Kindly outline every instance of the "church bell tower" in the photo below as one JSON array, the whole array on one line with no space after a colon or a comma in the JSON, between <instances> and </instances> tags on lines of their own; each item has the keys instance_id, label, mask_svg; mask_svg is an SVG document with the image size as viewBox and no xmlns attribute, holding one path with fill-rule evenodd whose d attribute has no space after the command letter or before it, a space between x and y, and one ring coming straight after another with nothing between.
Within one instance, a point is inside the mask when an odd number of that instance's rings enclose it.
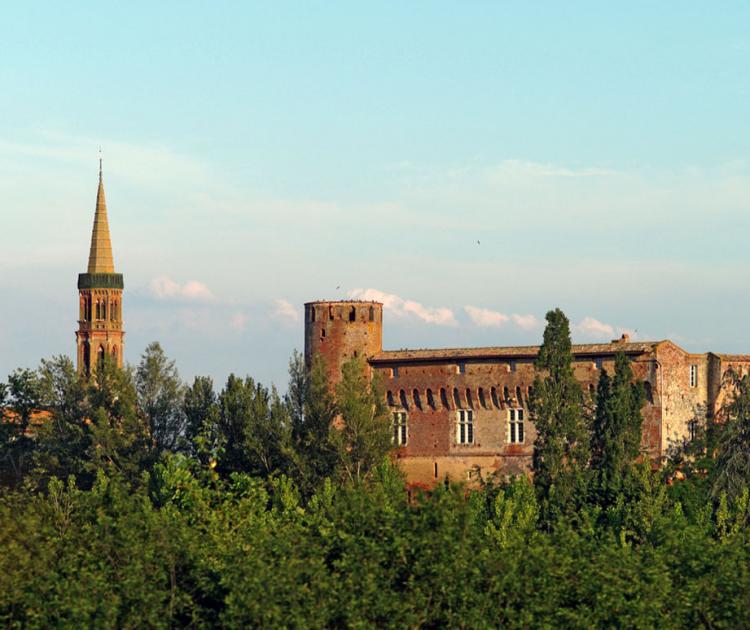
<instances>
[{"instance_id":1,"label":"church bell tower","mask_svg":"<svg viewBox=\"0 0 750 630\"><path fill-rule=\"evenodd\" d=\"M76 333L77 349L77 371L90 375L106 355L112 357L118 367L122 366L124 333L122 327L122 296L124 285L122 274L116 273L113 259L102 174L102 164L100 158L98 190L87 272L78 275L79 305L79 325Z\"/></svg>"}]
</instances>

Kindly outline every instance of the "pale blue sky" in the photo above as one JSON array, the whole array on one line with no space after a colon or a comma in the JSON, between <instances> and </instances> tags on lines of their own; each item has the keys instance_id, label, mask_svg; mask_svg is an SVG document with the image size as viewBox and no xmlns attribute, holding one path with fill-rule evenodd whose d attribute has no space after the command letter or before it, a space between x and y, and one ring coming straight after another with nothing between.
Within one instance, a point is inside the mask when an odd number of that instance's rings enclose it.
<instances>
[{"instance_id":1,"label":"pale blue sky","mask_svg":"<svg viewBox=\"0 0 750 630\"><path fill-rule=\"evenodd\" d=\"M201 3L40 3L9 3L0 15L0 174L0 376L55 353L73 354L77 273L85 270L96 188L97 148L101 143L116 265L126 276L126 359L135 362L147 343L158 338L186 378L204 372L222 381L231 370L285 386L286 363L293 348L302 348L301 304L308 299L387 294L385 342L388 347L516 344L538 341L545 310L559 304L574 322L576 340L605 339L626 329L651 338L669 337L691 350L750 352L746 320L750 263L750 6L745 2L581 3Z\"/></svg>"}]
</instances>

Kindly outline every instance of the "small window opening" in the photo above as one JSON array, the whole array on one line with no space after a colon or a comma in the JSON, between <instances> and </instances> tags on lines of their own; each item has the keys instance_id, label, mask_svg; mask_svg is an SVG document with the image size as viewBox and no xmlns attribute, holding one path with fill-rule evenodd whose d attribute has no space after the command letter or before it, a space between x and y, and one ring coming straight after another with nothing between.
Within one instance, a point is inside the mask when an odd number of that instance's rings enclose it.
<instances>
[{"instance_id":1,"label":"small window opening","mask_svg":"<svg viewBox=\"0 0 750 630\"><path fill-rule=\"evenodd\" d=\"M507 402L509 399L509 389L506 385L504 388L503 386L503 399Z\"/></svg>"},{"instance_id":2,"label":"small window opening","mask_svg":"<svg viewBox=\"0 0 750 630\"><path fill-rule=\"evenodd\" d=\"M387 402L388 406L394 407L395 403L393 393L391 390L387 391Z\"/></svg>"},{"instance_id":3,"label":"small window opening","mask_svg":"<svg viewBox=\"0 0 750 630\"><path fill-rule=\"evenodd\" d=\"M399 397L401 405L403 408L408 410L408 404L406 394L404 390L402 388L399 393Z\"/></svg>"},{"instance_id":4,"label":"small window opening","mask_svg":"<svg viewBox=\"0 0 750 630\"><path fill-rule=\"evenodd\" d=\"M420 410L422 410L422 405L420 393L418 389L414 389L412 393L415 406Z\"/></svg>"},{"instance_id":5,"label":"small window opening","mask_svg":"<svg viewBox=\"0 0 750 630\"><path fill-rule=\"evenodd\" d=\"M329 306L329 319L332 320L334 319L334 311L333 306Z\"/></svg>"},{"instance_id":6,"label":"small window opening","mask_svg":"<svg viewBox=\"0 0 750 630\"><path fill-rule=\"evenodd\" d=\"M456 367L456 372L459 374L465 374L466 367L465 363L458 363Z\"/></svg>"},{"instance_id":7,"label":"small window opening","mask_svg":"<svg viewBox=\"0 0 750 630\"><path fill-rule=\"evenodd\" d=\"M375 318L374 313L374 308L375 307L371 306L369 308L369 321L372 322L373 322Z\"/></svg>"},{"instance_id":8,"label":"small window opening","mask_svg":"<svg viewBox=\"0 0 750 630\"><path fill-rule=\"evenodd\" d=\"M478 395L479 403L482 408L487 409L487 403L484 391L484 389L480 387L478 390Z\"/></svg>"},{"instance_id":9,"label":"small window opening","mask_svg":"<svg viewBox=\"0 0 750 630\"><path fill-rule=\"evenodd\" d=\"M474 407L473 395L471 389L467 387L466 392L466 396L467 406L473 409Z\"/></svg>"},{"instance_id":10,"label":"small window opening","mask_svg":"<svg viewBox=\"0 0 750 630\"><path fill-rule=\"evenodd\" d=\"M398 378L399 376L399 368L400 367L396 366L392 368L392 377L394 378Z\"/></svg>"},{"instance_id":11,"label":"small window opening","mask_svg":"<svg viewBox=\"0 0 750 630\"><path fill-rule=\"evenodd\" d=\"M603 368L603 358L601 357L596 357L594 362L595 364L595 369L600 370L604 369Z\"/></svg>"},{"instance_id":12,"label":"small window opening","mask_svg":"<svg viewBox=\"0 0 750 630\"><path fill-rule=\"evenodd\" d=\"M510 372L516 372L517 366L517 362L514 360L509 362L509 368Z\"/></svg>"},{"instance_id":13,"label":"small window opening","mask_svg":"<svg viewBox=\"0 0 750 630\"><path fill-rule=\"evenodd\" d=\"M438 478L438 463L436 462L434 462L434 478Z\"/></svg>"},{"instance_id":14,"label":"small window opening","mask_svg":"<svg viewBox=\"0 0 750 630\"><path fill-rule=\"evenodd\" d=\"M428 406L433 410L435 410L436 406L432 390L431 389L427 389L426 393Z\"/></svg>"},{"instance_id":15,"label":"small window opening","mask_svg":"<svg viewBox=\"0 0 750 630\"><path fill-rule=\"evenodd\" d=\"M445 409L449 409L450 407L446 390L445 388L441 388L440 391L440 395L441 403Z\"/></svg>"},{"instance_id":16,"label":"small window opening","mask_svg":"<svg viewBox=\"0 0 750 630\"><path fill-rule=\"evenodd\" d=\"M492 403L496 408L500 408L500 405L497 394L497 391L495 387L491 387L491 397Z\"/></svg>"},{"instance_id":17,"label":"small window opening","mask_svg":"<svg viewBox=\"0 0 750 630\"><path fill-rule=\"evenodd\" d=\"M356 321L356 311L355 307L351 306L349 313L349 322L353 322Z\"/></svg>"},{"instance_id":18,"label":"small window opening","mask_svg":"<svg viewBox=\"0 0 750 630\"><path fill-rule=\"evenodd\" d=\"M459 392L458 388L454 388L453 391L454 404L456 409L460 408L461 404Z\"/></svg>"},{"instance_id":19,"label":"small window opening","mask_svg":"<svg viewBox=\"0 0 750 630\"><path fill-rule=\"evenodd\" d=\"M691 365L690 368L689 377L690 383L690 387L697 387L698 381L698 365Z\"/></svg>"},{"instance_id":20,"label":"small window opening","mask_svg":"<svg viewBox=\"0 0 750 630\"><path fill-rule=\"evenodd\" d=\"M520 386L517 386L515 390L515 394L518 404L522 404L522 390Z\"/></svg>"}]
</instances>

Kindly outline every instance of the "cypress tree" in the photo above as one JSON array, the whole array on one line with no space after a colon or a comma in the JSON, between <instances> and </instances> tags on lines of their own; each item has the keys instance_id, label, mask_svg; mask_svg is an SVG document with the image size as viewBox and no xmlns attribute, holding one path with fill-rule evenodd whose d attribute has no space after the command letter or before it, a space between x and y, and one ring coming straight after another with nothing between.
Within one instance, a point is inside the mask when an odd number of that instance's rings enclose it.
<instances>
[{"instance_id":1,"label":"cypress tree","mask_svg":"<svg viewBox=\"0 0 750 630\"><path fill-rule=\"evenodd\" d=\"M615 504L619 495L623 493L633 464L640 453L642 426L641 409L645 400L645 393L641 383L633 383L633 374L627 357L622 353L618 353L615 358L615 370L614 377L610 378L606 371L602 371L598 385L596 407L591 437L591 465L593 472L592 492L594 501L605 508Z\"/></svg>"},{"instance_id":2,"label":"cypress tree","mask_svg":"<svg viewBox=\"0 0 750 630\"><path fill-rule=\"evenodd\" d=\"M572 350L569 321L559 308L546 314L547 325L544 332L543 342L536 361L538 375L535 379L530 402L530 409L537 433L533 455L534 484L539 498L541 522L548 527L560 516L573 514L582 501L586 484L586 470L589 458L589 439L585 420L582 389L574 376L572 365Z\"/></svg>"}]
</instances>

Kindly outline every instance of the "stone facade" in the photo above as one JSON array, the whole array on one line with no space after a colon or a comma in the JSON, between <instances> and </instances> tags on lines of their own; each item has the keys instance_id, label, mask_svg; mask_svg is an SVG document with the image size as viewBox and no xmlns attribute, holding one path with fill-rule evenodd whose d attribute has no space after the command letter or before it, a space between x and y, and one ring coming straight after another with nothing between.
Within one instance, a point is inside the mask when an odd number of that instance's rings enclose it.
<instances>
[{"instance_id":1,"label":"stone facade","mask_svg":"<svg viewBox=\"0 0 750 630\"><path fill-rule=\"evenodd\" d=\"M317 352L324 358L332 386L340 379L342 363L355 356L364 356L371 372L380 374L395 423L405 423L405 429L393 432L398 444L395 455L411 484L429 486L447 477L456 480L476 480L477 476L499 471L514 474L529 472L535 432L528 411L529 396L536 372L534 366L538 346L408 350L388 351L382 349L382 303L353 301L318 301L305 304L305 355L308 363ZM643 411L642 451L656 461L673 445L690 438L698 422L714 418L726 393L721 384L728 369L747 374L750 369L750 355L689 354L671 341L632 342L625 336L609 343L573 345L574 373L589 397L594 392L602 369L613 372L615 355L623 351L630 360L635 379L643 381L647 396Z\"/></svg>"}]
</instances>

